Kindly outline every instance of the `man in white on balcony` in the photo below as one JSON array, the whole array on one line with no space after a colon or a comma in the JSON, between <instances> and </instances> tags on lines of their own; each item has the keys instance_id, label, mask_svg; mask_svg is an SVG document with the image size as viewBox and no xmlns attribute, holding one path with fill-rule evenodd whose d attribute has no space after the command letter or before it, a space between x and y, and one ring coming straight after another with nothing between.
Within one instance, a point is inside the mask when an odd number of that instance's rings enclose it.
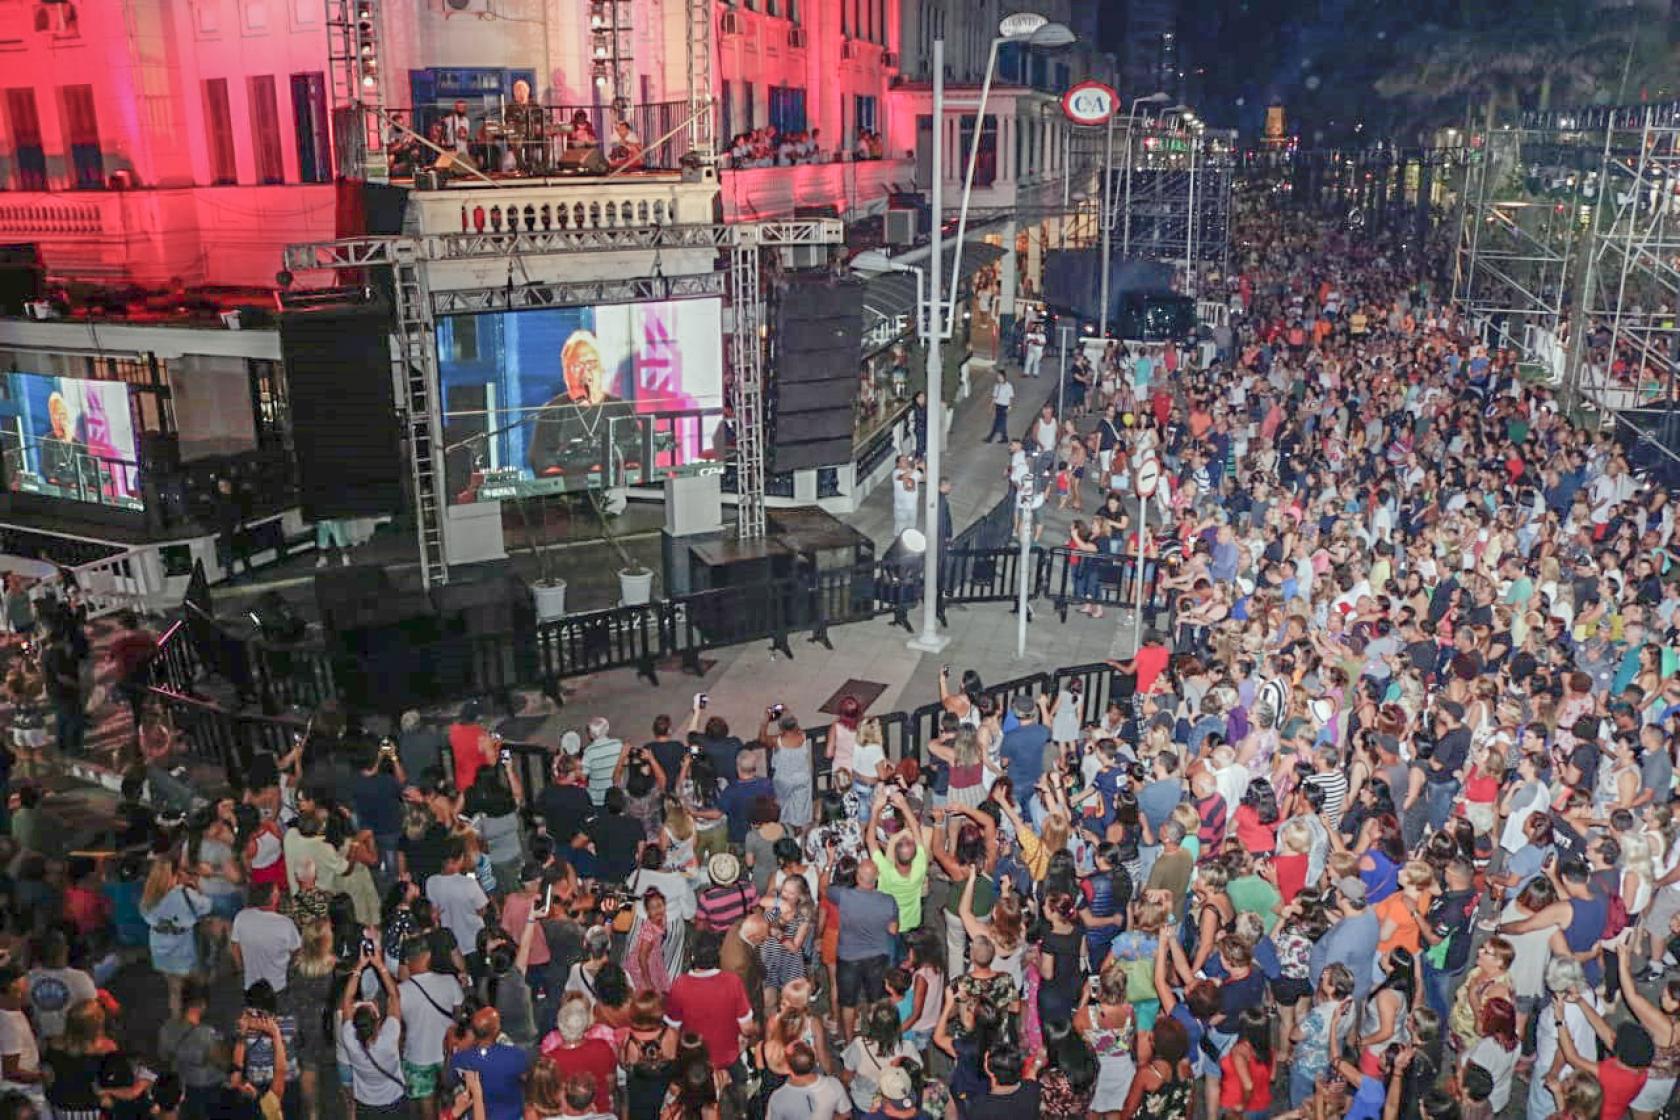
<instances>
[{"instance_id":1,"label":"man in white on balcony","mask_svg":"<svg viewBox=\"0 0 1680 1120\"><path fill-rule=\"evenodd\" d=\"M458 155L469 156L469 146L473 139L473 132L466 101L459 99L454 102L452 112L443 120L444 130L443 140L445 148L452 148Z\"/></svg>"}]
</instances>

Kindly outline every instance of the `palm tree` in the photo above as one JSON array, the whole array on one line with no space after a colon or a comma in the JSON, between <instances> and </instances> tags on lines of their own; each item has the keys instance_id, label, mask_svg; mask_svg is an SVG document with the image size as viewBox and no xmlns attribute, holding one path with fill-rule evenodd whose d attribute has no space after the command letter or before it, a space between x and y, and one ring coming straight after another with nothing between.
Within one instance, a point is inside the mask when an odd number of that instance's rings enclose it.
<instances>
[{"instance_id":1,"label":"palm tree","mask_svg":"<svg viewBox=\"0 0 1680 1120\"><path fill-rule=\"evenodd\" d=\"M1484 125L1491 129L1502 111L1531 106L1543 110L1554 103L1609 102L1625 98L1627 79L1636 56L1654 74L1673 68L1673 54L1667 43L1668 4L1663 0L1528 0L1516 5L1502 5L1499 11L1467 2L1452 24L1427 25L1401 42L1401 60L1375 84L1379 95L1408 103L1419 125L1439 125L1458 118L1467 102L1481 107Z\"/></svg>"}]
</instances>

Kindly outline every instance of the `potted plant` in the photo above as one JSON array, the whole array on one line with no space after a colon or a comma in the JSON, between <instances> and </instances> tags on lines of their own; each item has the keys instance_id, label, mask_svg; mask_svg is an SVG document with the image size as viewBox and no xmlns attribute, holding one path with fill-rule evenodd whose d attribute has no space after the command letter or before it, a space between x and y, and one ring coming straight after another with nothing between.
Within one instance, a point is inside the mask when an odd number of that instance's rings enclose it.
<instances>
[{"instance_id":1,"label":"potted plant","mask_svg":"<svg viewBox=\"0 0 1680 1120\"><path fill-rule=\"evenodd\" d=\"M620 606L641 606L651 601L653 574L651 570L629 555L618 538L611 521L625 506L621 492L596 492L590 492L590 501L596 512L603 538L615 551L619 560Z\"/></svg>"},{"instance_id":2,"label":"potted plant","mask_svg":"<svg viewBox=\"0 0 1680 1120\"><path fill-rule=\"evenodd\" d=\"M531 585L536 616L538 624L556 621L565 616L567 583L555 570L553 557L547 543L551 521L552 498L526 496L517 499L516 504L523 525L525 538L536 565L537 577ZM543 532L540 539L535 531L531 514L531 503L540 503L539 518Z\"/></svg>"}]
</instances>

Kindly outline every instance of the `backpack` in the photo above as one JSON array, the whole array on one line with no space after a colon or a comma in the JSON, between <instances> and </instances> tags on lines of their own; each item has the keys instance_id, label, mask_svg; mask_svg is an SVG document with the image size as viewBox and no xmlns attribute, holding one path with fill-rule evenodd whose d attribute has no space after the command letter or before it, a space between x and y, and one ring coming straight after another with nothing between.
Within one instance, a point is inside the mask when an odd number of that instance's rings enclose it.
<instances>
[{"instance_id":1,"label":"backpack","mask_svg":"<svg viewBox=\"0 0 1680 1120\"><path fill-rule=\"evenodd\" d=\"M1612 939L1627 929L1630 924L1630 914L1619 889L1609 894L1606 919L1602 940Z\"/></svg>"}]
</instances>

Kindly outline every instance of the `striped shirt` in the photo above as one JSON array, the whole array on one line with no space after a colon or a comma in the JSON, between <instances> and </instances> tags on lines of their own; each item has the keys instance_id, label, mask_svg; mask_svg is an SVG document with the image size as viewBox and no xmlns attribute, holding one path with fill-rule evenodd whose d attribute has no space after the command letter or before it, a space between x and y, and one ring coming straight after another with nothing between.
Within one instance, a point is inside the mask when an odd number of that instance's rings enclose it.
<instances>
[{"instance_id":1,"label":"striped shirt","mask_svg":"<svg viewBox=\"0 0 1680 1120\"><path fill-rule=\"evenodd\" d=\"M590 742L583 750L580 761L587 784L587 790L592 804L597 807L603 806L607 791L614 785L614 775L623 747L622 742L614 738L606 738Z\"/></svg>"},{"instance_id":2,"label":"striped shirt","mask_svg":"<svg viewBox=\"0 0 1680 1120\"><path fill-rule=\"evenodd\" d=\"M1349 783L1346 775L1343 771L1315 772L1304 780L1319 787L1325 794L1323 811L1333 828L1339 828L1345 804Z\"/></svg>"},{"instance_id":3,"label":"striped shirt","mask_svg":"<svg viewBox=\"0 0 1680 1120\"><path fill-rule=\"evenodd\" d=\"M699 892L696 902L695 923L698 929L722 932L745 917L758 897L751 880L744 880L736 884L726 887L713 886Z\"/></svg>"}]
</instances>

